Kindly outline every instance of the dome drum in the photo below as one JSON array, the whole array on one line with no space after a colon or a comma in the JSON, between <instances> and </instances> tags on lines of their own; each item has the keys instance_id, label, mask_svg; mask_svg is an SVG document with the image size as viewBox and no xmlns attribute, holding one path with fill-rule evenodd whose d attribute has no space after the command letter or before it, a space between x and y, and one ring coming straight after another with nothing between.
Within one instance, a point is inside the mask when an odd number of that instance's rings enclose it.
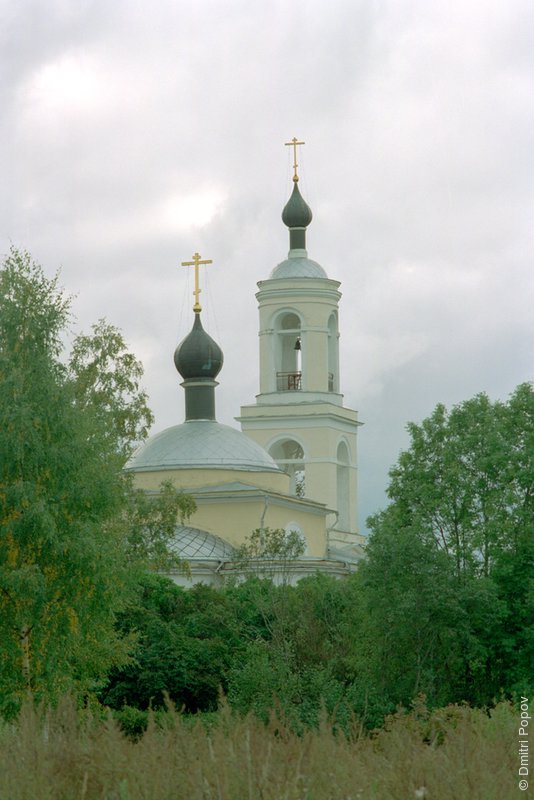
<instances>
[{"instance_id":1,"label":"dome drum","mask_svg":"<svg viewBox=\"0 0 534 800\"><path fill-rule=\"evenodd\" d=\"M290 231L290 250L305 250L306 246L306 228L291 228Z\"/></svg>"},{"instance_id":2,"label":"dome drum","mask_svg":"<svg viewBox=\"0 0 534 800\"><path fill-rule=\"evenodd\" d=\"M214 389L219 384L215 381L207 379L191 379L183 382L182 385L185 390L185 414L187 420L215 420L215 394Z\"/></svg>"}]
</instances>

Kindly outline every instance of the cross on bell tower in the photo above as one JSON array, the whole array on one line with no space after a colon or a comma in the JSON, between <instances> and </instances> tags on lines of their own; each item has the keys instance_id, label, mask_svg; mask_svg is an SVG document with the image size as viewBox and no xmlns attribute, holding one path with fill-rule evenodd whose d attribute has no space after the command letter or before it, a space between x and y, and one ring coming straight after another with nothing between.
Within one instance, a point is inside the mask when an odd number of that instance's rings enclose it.
<instances>
[{"instance_id":1,"label":"cross on bell tower","mask_svg":"<svg viewBox=\"0 0 534 800\"><path fill-rule=\"evenodd\" d=\"M297 137L293 137L293 138L290 142L286 142L285 146L293 146L293 167L294 171L293 180L296 184L299 180L297 170L298 166L297 159L297 146L303 145L306 143L303 141L298 141Z\"/></svg>"},{"instance_id":2,"label":"cross on bell tower","mask_svg":"<svg viewBox=\"0 0 534 800\"><path fill-rule=\"evenodd\" d=\"M214 262L208 259L202 260L199 253L195 252L192 257L192 260L188 262L181 262L181 266L195 266L195 287L193 294L195 298L195 302L193 306L193 311L196 313L200 313L202 309L199 300L199 296L202 291L199 286L199 266L202 265L212 264Z\"/></svg>"}]
</instances>

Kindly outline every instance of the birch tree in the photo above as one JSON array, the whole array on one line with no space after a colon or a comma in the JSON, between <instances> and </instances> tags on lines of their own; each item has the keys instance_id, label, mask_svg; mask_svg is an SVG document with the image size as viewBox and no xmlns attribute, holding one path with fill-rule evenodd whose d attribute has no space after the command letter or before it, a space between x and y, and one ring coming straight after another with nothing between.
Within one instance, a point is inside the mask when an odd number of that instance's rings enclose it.
<instances>
[{"instance_id":1,"label":"birch tree","mask_svg":"<svg viewBox=\"0 0 534 800\"><path fill-rule=\"evenodd\" d=\"M62 356L63 344L71 319L71 302L54 278L48 278L28 254L12 249L0 270L0 714L14 714L24 694L51 701L67 688L91 689L110 668L127 662L130 642L114 630L116 614L124 606L135 587L129 513L140 513L122 473L123 462L135 443L144 438L152 418L140 382L142 370L138 361L128 352L119 332L101 321L91 334L75 341L70 361ZM162 503L153 503L154 512L163 518L161 534L147 523L147 541L137 520L135 549L146 560L154 550L160 559L173 529L168 517L180 510L187 516L193 506L182 497L172 496L165 490ZM150 509L144 509L144 518L150 522Z\"/></svg>"}]
</instances>

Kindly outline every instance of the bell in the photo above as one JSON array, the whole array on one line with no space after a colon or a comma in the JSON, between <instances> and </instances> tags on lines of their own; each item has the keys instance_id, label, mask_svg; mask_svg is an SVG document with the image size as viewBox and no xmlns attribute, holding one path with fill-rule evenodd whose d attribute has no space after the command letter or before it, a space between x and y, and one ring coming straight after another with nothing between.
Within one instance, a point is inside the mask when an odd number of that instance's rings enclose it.
<instances>
[{"instance_id":1,"label":"bell","mask_svg":"<svg viewBox=\"0 0 534 800\"><path fill-rule=\"evenodd\" d=\"M299 336L296 340L294 347L295 352L296 351L300 351L301 349L301 340Z\"/></svg>"}]
</instances>

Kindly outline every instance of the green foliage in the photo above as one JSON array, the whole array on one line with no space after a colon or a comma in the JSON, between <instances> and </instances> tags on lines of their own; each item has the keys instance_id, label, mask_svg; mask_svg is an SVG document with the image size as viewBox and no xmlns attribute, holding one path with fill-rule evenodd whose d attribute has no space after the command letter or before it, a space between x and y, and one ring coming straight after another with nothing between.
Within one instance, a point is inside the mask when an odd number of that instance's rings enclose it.
<instances>
[{"instance_id":1,"label":"green foliage","mask_svg":"<svg viewBox=\"0 0 534 800\"><path fill-rule=\"evenodd\" d=\"M136 446L145 439L155 418L147 405L148 397L140 385L143 372L142 365L128 349L121 332L102 318L98 323L92 325L92 335L79 334L74 340L68 364L69 376L75 401L79 408L97 417L110 438L111 447L116 448L125 460Z\"/></svg>"},{"instance_id":2,"label":"green foliage","mask_svg":"<svg viewBox=\"0 0 534 800\"><path fill-rule=\"evenodd\" d=\"M412 446L400 456L398 464L390 472L391 480L388 492L404 521L452 557L457 575L490 575L503 552L516 548L534 528L534 387L530 384L523 384L517 388L508 403L491 402L484 393L454 407L450 413L441 405L420 425L408 424Z\"/></svg>"},{"instance_id":3,"label":"green foliage","mask_svg":"<svg viewBox=\"0 0 534 800\"><path fill-rule=\"evenodd\" d=\"M283 529L258 528L252 532L243 545L236 549L235 560L246 563L255 560L278 560L282 562L292 561L298 558L304 553L305 545L300 535L294 531L287 532Z\"/></svg>"},{"instance_id":4,"label":"green foliage","mask_svg":"<svg viewBox=\"0 0 534 800\"><path fill-rule=\"evenodd\" d=\"M299 533L292 530L287 532L283 529L274 529L262 527L254 530L241 546L235 549L234 560L245 572L277 582L286 583L291 580L292 564L305 552L305 543Z\"/></svg>"},{"instance_id":5,"label":"green foliage","mask_svg":"<svg viewBox=\"0 0 534 800\"><path fill-rule=\"evenodd\" d=\"M395 509L391 508L379 517L380 531L372 537L368 549L368 560L363 564L356 579L361 585L360 599L361 609L353 633L365 642L364 649L354 654L355 675L362 675L394 704L401 703L407 706L417 693L424 692L433 706L460 699L481 703L491 702L494 689L487 684L487 670L492 654L492 635L502 622L504 610L495 587L486 579L458 582L451 559L412 529L399 524Z\"/></svg>"},{"instance_id":6,"label":"green foliage","mask_svg":"<svg viewBox=\"0 0 534 800\"><path fill-rule=\"evenodd\" d=\"M167 555L172 513L187 516L193 506L189 499L165 486L153 503L135 494L121 472L125 457L145 432L151 419L144 392L138 387L142 367L126 350L121 334L102 321L96 326L92 337L78 337L68 366L61 361L62 339L70 319L70 300L58 286L57 277L49 280L28 254L12 249L0 271L0 642L0 714L14 714L26 692L52 702L72 686L83 692L93 689L111 667L126 663L132 638L121 636L114 625L117 612L126 605L134 590L135 564L161 564Z\"/></svg>"},{"instance_id":7,"label":"green foliage","mask_svg":"<svg viewBox=\"0 0 534 800\"><path fill-rule=\"evenodd\" d=\"M177 520L183 524L197 508L193 497L176 489L170 481L163 482L155 494L134 488L130 474L125 479L126 512L123 518L127 557L131 564L153 570L166 571L170 569L180 568L187 574L189 566L172 550Z\"/></svg>"},{"instance_id":8,"label":"green foliage","mask_svg":"<svg viewBox=\"0 0 534 800\"><path fill-rule=\"evenodd\" d=\"M378 725L393 707L374 685L355 673L353 654L361 650L360 630L353 622L362 606L354 604L356 575L344 581L318 574L302 580L295 586L282 585L276 586L267 581L248 581L238 588L258 610L263 623L255 638L250 638L246 648L234 661L229 676L228 698L230 703L242 712L252 710L265 721L272 709L275 705L295 730L319 725L323 710L346 731L355 714L368 729Z\"/></svg>"},{"instance_id":9,"label":"green foliage","mask_svg":"<svg viewBox=\"0 0 534 800\"><path fill-rule=\"evenodd\" d=\"M128 581L121 564L121 544L108 530L105 524L121 510L122 482L105 434L92 415L82 414L74 400L67 373L59 358L62 332L69 318L69 303L57 285L57 279L49 280L28 255L12 250L0 272L0 572L1 706L7 712L16 707L23 692L31 691L38 697L55 697L75 680L86 686L111 665L125 659L124 648L113 629L114 609L121 605Z\"/></svg>"},{"instance_id":10,"label":"green foliage","mask_svg":"<svg viewBox=\"0 0 534 800\"><path fill-rule=\"evenodd\" d=\"M420 425L410 424L411 445L391 471L390 507L368 521L373 532L367 549L368 559L360 571L364 617L361 628L369 649L365 667L390 698L405 703L422 690L435 705L462 699L484 705L504 691L526 691L531 679L528 670L534 654L534 388L528 383L517 388L507 403L491 403L484 393L451 409L450 413L441 405Z\"/></svg>"},{"instance_id":11,"label":"green foliage","mask_svg":"<svg viewBox=\"0 0 534 800\"><path fill-rule=\"evenodd\" d=\"M161 576L146 575L139 600L120 615L122 634L136 634L138 639L131 663L112 672L100 698L105 704L117 709L125 705L143 709L164 707L167 695L175 705L189 713L212 711L218 707L221 689L226 695L232 707L244 713L252 711L266 721L276 704L294 729L318 725L323 709L347 729L354 712L370 727L380 723L390 707L381 705L378 697L353 681L352 666L346 656L351 647L349 638L353 633L344 624L353 595L351 583L319 575L302 581L294 587L252 577L240 584L217 590L199 584L186 592Z\"/></svg>"},{"instance_id":12,"label":"green foliage","mask_svg":"<svg viewBox=\"0 0 534 800\"><path fill-rule=\"evenodd\" d=\"M121 631L125 634L136 632L138 640L131 664L112 672L101 696L103 702L115 708L130 705L143 709L164 707L166 694L179 707L189 712L214 710L217 706L220 689L225 688L232 657L241 647L236 616L224 594L200 584L186 592L162 576L146 575L140 584L141 592L137 603L123 612L120 617Z\"/></svg>"},{"instance_id":13,"label":"green foliage","mask_svg":"<svg viewBox=\"0 0 534 800\"><path fill-rule=\"evenodd\" d=\"M132 740L136 741L146 732L148 725L149 712L130 706L124 705L121 709L113 712L113 717L118 723L122 732Z\"/></svg>"}]
</instances>

